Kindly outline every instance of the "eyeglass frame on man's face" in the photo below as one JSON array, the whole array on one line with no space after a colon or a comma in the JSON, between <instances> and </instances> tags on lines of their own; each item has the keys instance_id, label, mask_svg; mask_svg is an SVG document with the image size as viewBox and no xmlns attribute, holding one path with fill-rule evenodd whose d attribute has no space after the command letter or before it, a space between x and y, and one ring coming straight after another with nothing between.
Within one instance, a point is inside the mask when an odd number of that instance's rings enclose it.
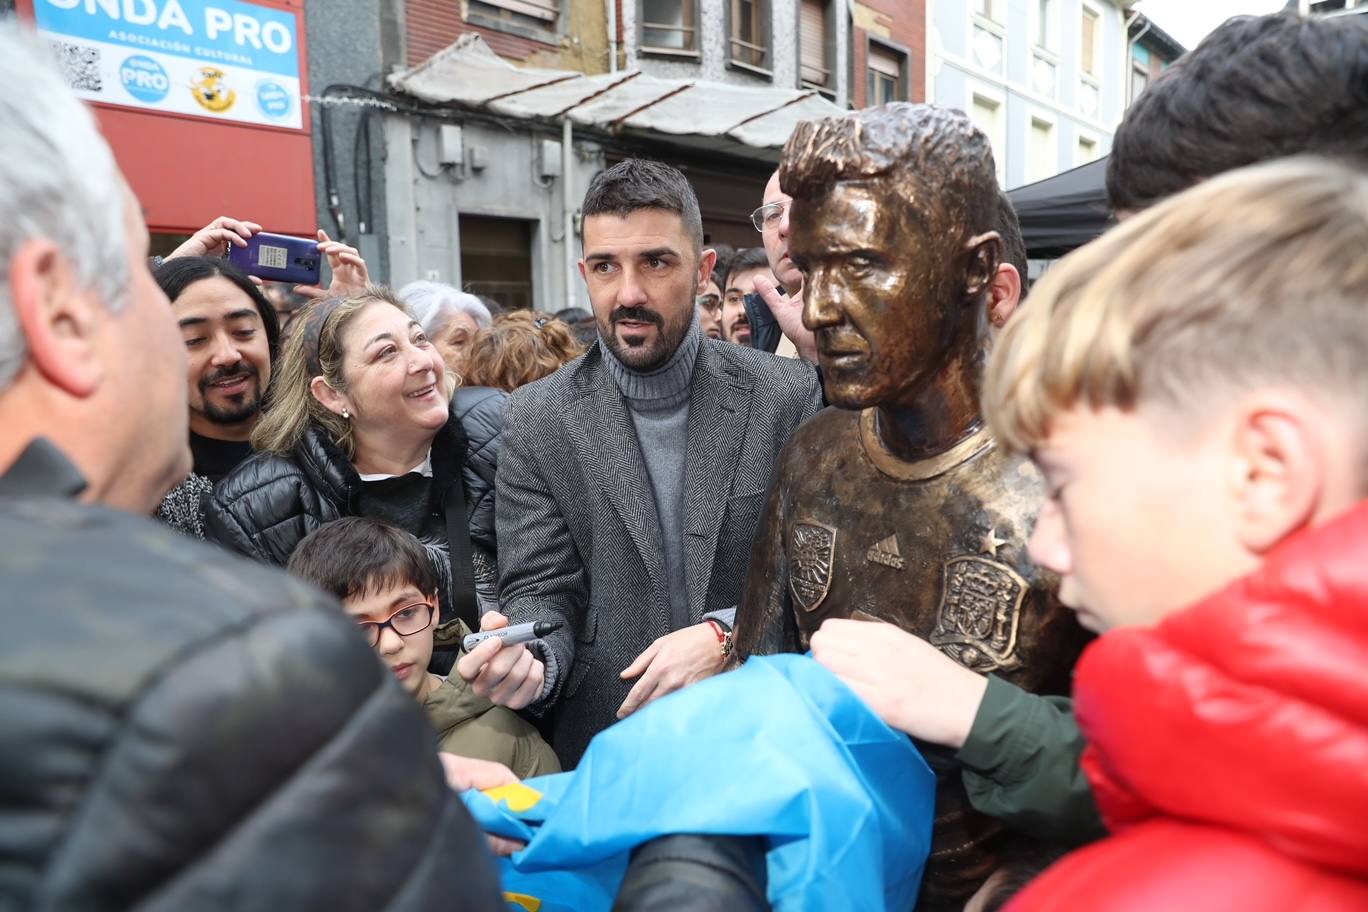
<instances>
[{"instance_id":1,"label":"eyeglass frame on man's face","mask_svg":"<svg viewBox=\"0 0 1368 912\"><path fill-rule=\"evenodd\" d=\"M398 637L405 638L415 635L424 631L431 627L436 616L437 607L428 601L419 601L398 609L382 622L365 621L357 623L367 638L370 646L374 647L378 645L381 637L381 631L386 628L393 630ZM422 626L406 633L399 630L394 624L394 619L404 612L419 607L424 607L428 609L427 619Z\"/></svg>"},{"instance_id":2,"label":"eyeglass frame on man's face","mask_svg":"<svg viewBox=\"0 0 1368 912\"><path fill-rule=\"evenodd\" d=\"M777 229L784 213L791 204L791 200L768 202L752 212L750 217L753 227L760 232Z\"/></svg>"}]
</instances>

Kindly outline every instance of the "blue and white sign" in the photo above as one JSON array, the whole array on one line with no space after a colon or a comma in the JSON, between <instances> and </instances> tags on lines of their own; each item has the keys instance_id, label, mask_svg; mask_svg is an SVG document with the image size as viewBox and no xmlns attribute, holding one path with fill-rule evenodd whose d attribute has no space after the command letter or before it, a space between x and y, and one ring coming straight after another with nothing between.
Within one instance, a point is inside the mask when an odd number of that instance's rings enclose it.
<instances>
[{"instance_id":1,"label":"blue and white sign","mask_svg":"<svg viewBox=\"0 0 1368 912\"><path fill-rule=\"evenodd\" d=\"M255 99L259 111L270 120L278 122L288 118L295 109L295 98L284 85L274 79L265 79L257 82Z\"/></svg>"},{"instance_id":2,"label":"blue and white sign","mask_svg":"<svg viewBox=\"0 0 1368 912\"><path fill-rule=\"evenodd\" d=\"M170 79L165 70L157 61L144 55L131 55L119 67L119 77L124 90L137 100L153 106L164 99L170 90Z\"/></svg>"},{"instance_id":3,"label":"blue and white sign","mask_svg":"<svg viewBox=\"0 0 1368 912\"><path fill-rule=\"evenodd\" d=\"M74 91L86 100L234 122L301 128L300 51L295 16L291 12L238 0L34 0L35 24L51 46Z\"/></svg>"}]
</instances>

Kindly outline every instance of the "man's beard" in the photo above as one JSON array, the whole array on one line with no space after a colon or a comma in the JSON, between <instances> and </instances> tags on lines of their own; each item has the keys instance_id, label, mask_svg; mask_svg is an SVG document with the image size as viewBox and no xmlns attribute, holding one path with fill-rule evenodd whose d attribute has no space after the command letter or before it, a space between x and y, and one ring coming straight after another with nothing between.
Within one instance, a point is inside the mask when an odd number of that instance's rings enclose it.
<instances>
[{"instance_id":1,"label":"man's beard","mask_svg":"<svg viewBox=\"0 0 1368 912\"><path fill-rule=\"evenodd\" d=\"M205 418L213 424L224 425L240 424L257 416L261 406L260 376L257 368L244 360L236 364L222 368L200 378L198 384ZM208 397L211 384L243 376L255 381L255 389L251 385L242 393L229 397L230 405L223 407L213 404Z\"/></svg>"},{"instance_id":2,"label":"man's beard","mask_svg":"<svg viewBox=\"0 0 1368 912\"><path fill-rule=\"evenodd\" d=\"M687 333L691 322L691 315L687 313L676 325L670 326L662 315L653 310L643 307L617 307L610 314L607 328L600 326L600 337L613 355L627 367L639 373L647 373L661 366L672 357ZM657 329L656 341L636 346L625 345L616 335L615 324L627 320L655 325Z\"/></svg>"}]
</instances>

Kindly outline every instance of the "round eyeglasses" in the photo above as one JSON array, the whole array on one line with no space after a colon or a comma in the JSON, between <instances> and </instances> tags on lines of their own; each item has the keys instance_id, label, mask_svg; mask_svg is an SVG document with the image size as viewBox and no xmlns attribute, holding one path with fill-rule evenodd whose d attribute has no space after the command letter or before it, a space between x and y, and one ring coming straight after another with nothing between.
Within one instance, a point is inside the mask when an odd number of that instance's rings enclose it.
<instances>
[{"instance_id":1,"label":"round eyeglasses","mask_svg":"<svg viewBox=\"0 0 1368 912\"><path fill-rule=\"evenodd\" d=\"M751 221L756 230L761 232L777 229L784 214L787 210L792 200L788 201L778 201L765 204L753 211L751 215Z\"/></svg>"},{"instance_id":2,"label":"round eyeglasses","mask_svg":"<svg viewBox=\"0 0 1368 912\"><path fill-rule=\"evenodd\" d=\"M358 625L372 647L377 646L383 628L389 628L401 637L407 637L422 632L430 627L436 614L436 607L426 602L420 602L399 609L384 622L363 622Z\"/></svg>"}]
</instances>

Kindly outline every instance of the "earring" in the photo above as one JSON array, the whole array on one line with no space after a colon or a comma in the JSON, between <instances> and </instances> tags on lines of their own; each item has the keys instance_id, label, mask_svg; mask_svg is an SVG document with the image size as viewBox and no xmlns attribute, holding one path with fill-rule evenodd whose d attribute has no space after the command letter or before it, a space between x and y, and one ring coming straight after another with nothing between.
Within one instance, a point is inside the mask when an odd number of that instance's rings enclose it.
<instances>
[{"instance_id":1,"label":"earring","mask_svg":"<svg viewBox=\"0 0 1368 912\"><path fill-rule=\"evenodd\" d=\"M345 420L349 420L350 416L349 411L344 407L341 412L341 417Z\"/></svg>"}]
</instances>

